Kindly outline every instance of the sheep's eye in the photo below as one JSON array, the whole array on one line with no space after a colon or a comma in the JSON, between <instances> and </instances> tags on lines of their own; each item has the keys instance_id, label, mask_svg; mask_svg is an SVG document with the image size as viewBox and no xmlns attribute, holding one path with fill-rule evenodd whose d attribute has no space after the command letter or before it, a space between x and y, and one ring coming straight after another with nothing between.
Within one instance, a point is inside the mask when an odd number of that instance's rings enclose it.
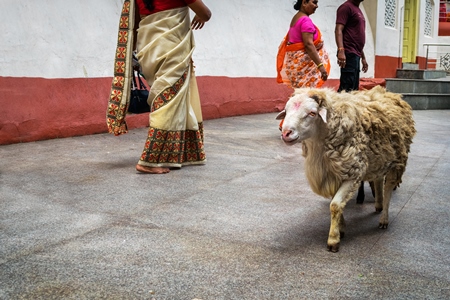
<instances>
[{"instance_id":1,"label":"sheep's eye","mask_svg":"<svg viewBox=\"0 0 450 300\"><path fill-rule=\"evenodd\" d=\"M312 117L315 117L316 115L316 113L314 112L310 112L308 115Z\"/></svg>"}]
</instances>

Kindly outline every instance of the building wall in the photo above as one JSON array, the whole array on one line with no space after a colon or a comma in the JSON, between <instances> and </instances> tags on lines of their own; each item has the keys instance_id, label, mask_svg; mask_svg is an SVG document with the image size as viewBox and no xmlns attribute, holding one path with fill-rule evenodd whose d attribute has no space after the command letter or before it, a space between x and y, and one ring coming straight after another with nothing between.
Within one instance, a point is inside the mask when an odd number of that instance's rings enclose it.
<instances>
[{"instance_id":1,"label":"building wall","mask_svg":"<svg viewBox=\"0 0 450 300\"><path fill-rule=\"evenodd\" d=\"M437 24L435 29L438 34L440 33L441 35L437 37L437 43L444 44L447 46L440 46L435 48L436 53L435 55L436 57L441 56L446 56L446 54L450 53L450 22L446 22L446 23ZM439 1L435 0L436 5L437 7ZM436 8L437 12L435 13L439 13L439 7ZM440 25L444 25L441 28Z\"/></svg>"},{"instance_id":2,"label":"building wall","mask_svg":"<svg viewBox=\"0 0 450 300\"><path fill-rule=\"evenodd\" d=\"M421 68L441 68L438 62L440 56L443 56L450 52L450 36L439 36L439 1L435 0L429 0L433 5L433 17L432 34L430 35L425 34L423 26L420 29L419 36L418 63ZM420 16L421 20L425 20L426 18L425 4L421 2ZM445 45L443 46L428 46L428 67L425 63L427 54L427 47L423 44L430 43ZM450 29L450 25L448 28Z\"/></svg>"},{"instance_id":3,"label":"building wall","mask_svg":"<svg viewBox=\"0 0 450 300\"><path fill-rule=\"evenodd\" d=\"M417 59L416 61L422 69L426 68L425 64L426 56L426 47L423 46L423 44L428 43L436 43L438 38L438 22L434 22L431 30L431 34L425 34L425 26L419 26L418 31L418 44L419 46L417 50ZM425 0L420 2L419 7L419 14L418 19L419 17L420 23L418 24L424 25L426 21L426 2L428 1L432 4L433 8L433 19L438 19L439 14L439 5L438 1Z\"/></svg>"},{"instance_id":4,"label":"building wall","mask_svg":"<svg viewBox=\"0 0 450 300\"><path fill-rule=\"evenodd\" d=\"M0 90L1 96L0 144L106 132L105 113L113 71L113 63L117 34L118 22L123 0L76 0L69 3L65 0L2 0L0 12L3 28L0 32ZM203 0L213 12L213 17L202 30L194 32L197 46L194 54L204 118L209 119L244 114L280 111L292 90L275 82L275 58L279 44L286 33L291 19L296 12L293 8L293 0L229 0L225 1ZM339 71L335 57L334 24L336 8L345 0L321 0L317 12L311 17L323 34L326 48L330 54L332 64L330 78L326 85L333 88L338 85ZM361 77L373 77L375 68L374 39L369 21L367 28L367 43L365 51L371 69ZM131 128L147 126L148 116L140 115L127 118Z\"/></svg>"},{"instance_id":5,"label":"building wall","mask_svg":"<svg viewBox=\"0 0 450 300\"><path fill-rule=\"evenodd\" d=\"M376 32L375 45L376 52L375 61L375 77L386 78L392 78L396 77L396 72L398 68L401 68L402 46L403 35L402 37L404 0L397 0L394 11L395 19L394 26L386 26L385 21L387 8L386 7L386 1L373 1L365 3L367 11L372 12L368 19L372 20L371 25L377 29L373 30Z\"/></svg>"}]
</instances>

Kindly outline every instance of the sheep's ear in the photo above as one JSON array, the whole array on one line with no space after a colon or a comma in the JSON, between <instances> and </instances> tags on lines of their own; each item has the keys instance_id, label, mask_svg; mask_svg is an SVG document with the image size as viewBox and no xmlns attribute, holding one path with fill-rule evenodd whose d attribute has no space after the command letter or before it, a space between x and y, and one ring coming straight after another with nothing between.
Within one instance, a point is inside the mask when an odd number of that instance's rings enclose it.
<instances>
[{"instance_id":1,"label":"sheep's ear","mask_svg":"<svg viewBox=\"0 0 450 300\"><path fill-rule=\"evenodd\" d=\"M283 110L276 116L276 120L284 119L286 115L286 111L284 110Z\"/></svg>"},{"instance_id":2,"label":"sheep's ear","mask_svg":"<svg viewBox=\"0 0 450 300\"><path fill-rule=\"evenodd\" d=\"M322 107L323 108L319 108L319 112L318 112L325 124L326 122L327 124L327 112L326 108Z\"/></svg>"},{"instance_id":3,"label":"sheep's ear","mask_svg":"<svg viewBox=\"0 0 450 300\"><path fill-rule=\"evenodd\" d=\"M312 94L314 95L310 95L310 99L311 98L316 101L319 106L319 110L318 112L325 124L326 122L327 124L327 109L324 107L322 107L323 103L323 99L318 95L316 94Z\"/></svg>"}]
</instances>

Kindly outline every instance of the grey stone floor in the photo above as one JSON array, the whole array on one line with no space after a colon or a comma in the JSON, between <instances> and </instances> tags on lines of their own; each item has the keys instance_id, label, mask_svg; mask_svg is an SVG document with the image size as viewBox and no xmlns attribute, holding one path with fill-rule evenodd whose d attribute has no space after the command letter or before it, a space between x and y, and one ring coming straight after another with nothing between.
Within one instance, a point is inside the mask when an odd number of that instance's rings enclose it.
<instances>
[{"instance_id":1,"label":"grey stone floor","mask_svg":"<svg viewBox=\"0 0 450 300\"><path fill-rule=\"evenodd\" d=\"M305 179L300 147L286 147L280 139L275 114L262 114L205 121L205 145L208 162L205 166L191 166L162 175L139 175L134 168L143 146L147 129L135 129L120 138L105 134L0 146L0 299L341 299L450 299L450 110L413 111L418 130L401 187L394 192L391 204L389 229L380 231L372 197L366 184L366 202L359 206L353 198L345 210L347 231L338 254L325 250L329 224L329 200L312 193Z\"/></svg>"}]
</instances>

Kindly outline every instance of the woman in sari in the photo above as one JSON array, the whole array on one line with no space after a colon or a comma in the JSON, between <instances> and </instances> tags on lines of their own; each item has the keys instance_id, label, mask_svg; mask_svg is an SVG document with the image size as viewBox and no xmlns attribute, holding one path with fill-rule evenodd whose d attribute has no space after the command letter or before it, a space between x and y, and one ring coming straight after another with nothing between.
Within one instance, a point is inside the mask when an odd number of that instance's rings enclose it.
<instances>
[{"instance_id":1,"label":"woman in sari","mask_svg":"<svg viewBox=\"0 0 450 300\"><path fill-rule=\"evenodd\" d=\"M192 58L195 45L192 29L201 29L211 16L211 12L201 0L125 0L119 27L119 40L116 54L115 75L108 107L107 120L109 131L117 135L127 132L125 117L129 102L129 91L133 74L132 57L132 50L136 50L136 54L142 73L150 87L150 93L147 101L150 107L148 136L136 170L143 173L160 174L169 172L171 168L179 168L185 165L202 164L206 161L203 144L203 123L199 96ZM191 23L189 13L190 9L195 13Z\"/></svg>"},{"instance_id":2,"label":"woman in sari","mask_svg":"<svg viewBox=\"0 0 450 300\"><path fill-rule=\"evenodd\" d=\"M323 46L322 36L318 27L314 25L309 16L314 13L318 6L318 0L298 0L293 8L299 11L292 18L288 33L280 45L277 57L277 82L286 84L294 88L309 87L321 87L327 79L330 68L330 63L328 55Z\"/></svg>"}]
</instances>

